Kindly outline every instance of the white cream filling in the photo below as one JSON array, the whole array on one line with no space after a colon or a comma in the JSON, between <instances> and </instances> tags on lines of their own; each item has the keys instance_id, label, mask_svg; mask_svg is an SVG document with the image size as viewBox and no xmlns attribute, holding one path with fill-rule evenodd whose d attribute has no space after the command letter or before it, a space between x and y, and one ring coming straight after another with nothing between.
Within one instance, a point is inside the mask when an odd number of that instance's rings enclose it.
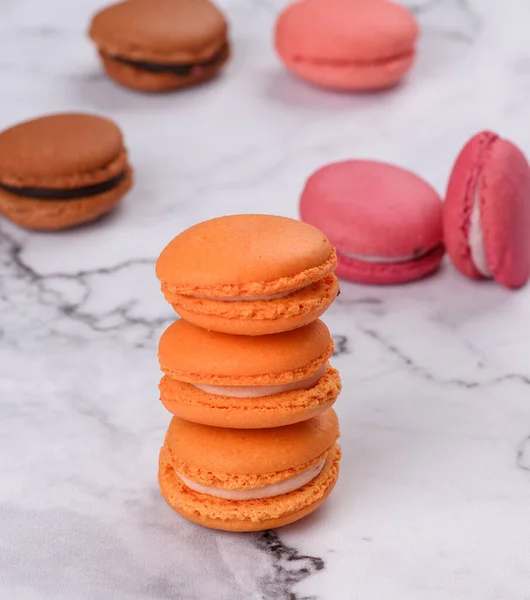
<instances>
[{"instance_id":1,"label":"white cream filling","mask_svg":"<svg viewBox=\"0 0 530 600\"><path fill-rule=\"evenodd\" d=\"M199 484L176 472L177 475L187 487L198 493L205 494L228 500L247 500L268 498L288 493L302 487L311 481L319 475L323 468L325 463L325 459L315 464L311 468L283 481L259 488L247 490L231 490L216 488Z\"/></svg>"},{"instance_id":2,"label":"white cream filling","mask_svg":"<svg viewBox=\"0 0 530 600\"><path fill-rule=\"evenodd\" d=\"M269 301L281 298L286 297L308 286L302 286L304 287L297 288L290 290L269 295L251 296L244 296L222 297L203 296L197 295L190 295L190 297L227 302L236 302L243 301L247 302L254 301Z\"/></svg>"},{"instance_id":3,"label":"white cream filling","mask_svg":"<svg viewBox=\"0 0 530 600\"><path fill-rule=\"evenodd\" d=\"M470 248L471 258L476 269L486 278L491 278L492 275L487 263L486 253L481 218L480 205L479 182L477 181L474 194L473 205L470 218L470 226L468 238L468 244Z\"/></svg>"},{"instance_id":4,"label":"white cream filling","mask_svg":"<svg viewBox=\"0 0 530 600\"><path fill-rule=\"evenodd\" d=\"M280 385L262 386L222 386L203 384L192 384L197 388L207 393L218 396L225 396L237 398L258 398L295 390L311 389L326 372L327 365L323 365L315 374L308 378L300 381Z\"/></svg>"},{"instance_id":5,"label":"white cream filling","mask_svg":"<svg viewBox=\"0 0 530 600\"><path fill-rule=\"evenodd\" d=\"M350 253L339 251L339 254L347 258L363 262L374 263L385 263L390 264L407 262L421 258L430 252L432 249L428 249L421 252L405 256L391 257L386 257L371 255L365 255L353 253Z\"/></svg>"}]
</instances>

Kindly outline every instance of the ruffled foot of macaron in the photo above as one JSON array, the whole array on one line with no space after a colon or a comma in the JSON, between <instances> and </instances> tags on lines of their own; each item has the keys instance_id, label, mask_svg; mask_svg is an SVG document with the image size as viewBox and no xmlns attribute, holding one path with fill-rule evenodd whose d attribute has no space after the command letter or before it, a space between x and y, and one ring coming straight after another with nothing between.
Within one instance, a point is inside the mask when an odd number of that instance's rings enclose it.
<instances>
[{"instance_id":1,"label":"ruffled foot of macaron","mask_svg":"<svg viewBox=\"0 0 530 600\"><path fill-rule=\"evenodd\" d=\"M88 114L56 114L38 118L15 125L0 134L0 214L23 227L39 230L58 230L93 221L112 210L132 186L132 169L128 162L121 131L115 123L105 118Z\"/></svg>"},{"instance_id":2,"label":"ruffled foot of macaron","mask_svg":"<svg viewBox=\"0 0 530 600\"><path fill-rule=\"evenodd\" d=\"M272 335L256 336L236 336L204 330L181 319L170 326L161 337L159 345L159 362L164 375L160 384L161 401L170 412L183 419L212 426L234 428L266 428L283 426L312 418L331 407L340 393L341 384L338 372L330 366L328 360L333 352L333 342L325 324L319 320L296 330Z\"/></svg>"},{"instance_id":3,"label":"ruffled foot of macaron","mask_svg":"<svg viewBox=\"0 0 530 600\"><path fill-rule=\"evenodd\" d=\"M444 207L444 234L448 252L453 263L461 273L473 279L492 279L508 288L519 288L526 284L530 276L530 168L524 155L514 144L489 131L485 131L476 135L464 146L455 163L449 180Z\"/></svg>"},{"instance_id":4,"label":"ruffled foot of macaron","mask_svg":"<svg viewBox=\"0 0 530 600\"><path fill-rule=\"evenodd\" d=\"M188 520L210 528L231 531L258 531L283 526L303 518L318 508L331 493L338 476L341 453L336 441L339 435L338 422L334 410L330 409L320 415L304 422L273 429L226 429L196 424L173 417L160 455L159 470L159 482L162 495L173 509Z\"/></svg>"},{"instance_id":5,"label":"ruffled foot of macaron","mask_svg":"<svg viewBox=\"0 0 530 600\"><path fill-rule=\"evenodd\" d=\"M201 223L186 230L171 241L162 252L156 264L156 271L164 296L178 314L191 323L208 330L240 335L263 335L292 330L304 326L319 318L331 304L338 293L338 281L333 272L336 266L336 254L326 236L316 228L292 219L277 216L248 214L222 217Z\"/></svg>"},{"instance_id":6,"label":"ruffled foot of macaron","mask_svg":"<svg viewBox=\"0 0 530 600\"><path fill-rule=\"evenodd\" d=\"M276 23L275 40L276 50L289 71L306 81L325 88L347 91L368 91L384 89L396 85L412 67L416 55L415 45L420 30L412 14L404 6L385 0L304 0L292 2L279 16Z\"/></svg>"},{"instance_id":7,"label":"ruffled foot of macaron","mask_svg":"<svg viewBox=\"0 0 530 600\"><path fill-rule=\"evenodd\" d=\"M104 8L95 15L90 26L90 36L97 46L104 68L109 76L122 85L138 91L151 92L162 92L192 86L215 77L229 58L230 52L226 20L221 12L207 0L127 0Z\"/></svg>"},{"instance_id":8,"label":"ruffled foot of macaron","mask_svg":"<svg viewBox=\"0 0 530 600\"><path fill-rule=\"evenodd\" d=\"M444 256L441 198L429 184L411 172L392 165L373 161L351 160L327 165L310 176L301 195L300 212L302 220L320 228L336 248L338 261L337 276L359 283L382 285L405 283L423 278L437 270Z\"/></svg>"}]
</instances>

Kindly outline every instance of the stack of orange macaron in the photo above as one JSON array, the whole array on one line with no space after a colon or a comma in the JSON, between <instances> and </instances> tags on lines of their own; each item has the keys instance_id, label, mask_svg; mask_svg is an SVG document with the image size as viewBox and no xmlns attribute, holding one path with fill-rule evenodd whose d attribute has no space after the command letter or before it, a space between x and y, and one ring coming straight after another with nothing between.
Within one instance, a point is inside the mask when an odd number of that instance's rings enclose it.
<instances>
[{"instance_id":1,"label":"stack of orange macaron","mask_svg":"<svg viewBox=\"0 0 530 600\"><path fill-rule=\"evenodd\" d=\"M161 493L171 507L187 519L211 528L236 531L255 531L288 524L309 514L325 500L336 483L341 452L336 440L339 434L337 416L331 407L341 391L339 373L327 362L333 352L333 342L327 327L319 319L338 294L335 251L320 230L299 221L270 215L234 215L203 222L181 233L168 244L157 261L156 270L165 297L181 317L162 334L159 346L159 363L164 374L159 387L163 404L173 415L160 455L159 478Z\"/></svg>"}]
</instances>

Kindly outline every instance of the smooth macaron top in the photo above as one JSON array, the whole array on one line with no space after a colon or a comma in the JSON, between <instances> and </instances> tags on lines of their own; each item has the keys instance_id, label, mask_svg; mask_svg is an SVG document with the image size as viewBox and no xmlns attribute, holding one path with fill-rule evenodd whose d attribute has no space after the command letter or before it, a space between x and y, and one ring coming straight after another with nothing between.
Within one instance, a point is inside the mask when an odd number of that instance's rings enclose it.
<instances>
[{"instance_id":1,"label":"smooth macaron top","mask_svg":"<svg viewBox=\"0 0 530 600\"><path fill-rule=\"evenodd\" d=\"M121 173L125 169L126 155L121 132L117 125L108 119L88 114L55 114L20 123L0 133L0 183L12 186L33 186L41 188L77 187L85 183L94 184L105 181Z\"/></svg>"},{"instance_id":2,"label":"smooth macaron top","mask_svg":"<svg viewBox=\"0 0 530 600\"><path fill-rule=\"evenodd\" d=\"M127 0L104 8L93 17L89 34L102 51L110 55L125 57L132 60L143 60L161 63L186 62L205 60L209 58L223 46L227 37L227 24L221 12L207 0Z\"/></svg>"},{"instance_id":3,"label":"smooth macaron top","mask_svg":"<svg viewBox=\"0 0 530 600\"><path fill-rule=\"evenodd\" d=\"M319 457L334 444L339 434L338 420L334 411L330 409L323 413L306 421L286 426L266 429L232 429L213 427L189 422L176 417L172 418L166 437L166 442L173 456L177 459L197 469L208 472L222 472L232 474L259 475L272 473L298 467Z\"/></svg>"},{"instance_id":4,"label":"smooth macaron top","mask_svg":"<svg viewBox=\"0 0 530 600\"><path fill-rule=\"evenodd\" d=\"M300 288L320 279L333 272L337 261L334 251L325 235L315 227L292 219L272 215L244 214L217 218L197 224L181 233L168 244L159 257L156 266L156 274L163 287L167 286L173 293L221 298L273 294Z\"/></svg>"},{"instance_id":5,"label":"smooth macaron top","mask_svg":"<svg viewBox=\"0 0 530 600\"><path fill-rule=\"evenodd\" d=\"M484 131L471 138L461 151L452 170L448 185L444 207L444 235L448 251L455 266L464 274L473 278L491 277L508 288L518 288L525 284L530 276L530 168L524 155L514 144L489 131Z\"/></svg>"},{"instance_id":6,"label":"smooth macaron top","mask_svg":"<svg viewBox=\"0 0 530 600\"><path fill-rule=\"evenodd\" d=\"M349 160L328 165L316 171L307 181L301 197L300 210L302 219L322 229L337 249L337 253L353 258L375 262L389 260L409 260L427 253L442 243L442 204L439 195L428 183L409 171L386 163L361 160Z\"/></svg>"},{"instance_id":7,"label":"smooth macaron top","mask_svg":"<svg viewBox=\"0 0 530 600\"><path fill-rule=\"evenodd\" d=\"M170 325L162 335L159 345L159 359L162 370L171 377L180 381L218 385L265 385L289 383L310 377L324 365L333 352L333 341L325 324L319 320L295 330L271 335L255 336L237 336L205 330L181 319Z\"/></svg>"},{"instance_id":8,"label":"smooth macaron top","mask_svg":"<svg viewBox=\"0 0 530 600\"><path fill-rule=\"evenodd\" d=\"M288 6L279 16L276 26L276 46L280 54L293 60L336 61L349 61L369 64L374 61L397 58L414 52L414 44L419 33L418 26L412 14L404 6L385 0L299 0Z\"/></svg>"}]
</instances>

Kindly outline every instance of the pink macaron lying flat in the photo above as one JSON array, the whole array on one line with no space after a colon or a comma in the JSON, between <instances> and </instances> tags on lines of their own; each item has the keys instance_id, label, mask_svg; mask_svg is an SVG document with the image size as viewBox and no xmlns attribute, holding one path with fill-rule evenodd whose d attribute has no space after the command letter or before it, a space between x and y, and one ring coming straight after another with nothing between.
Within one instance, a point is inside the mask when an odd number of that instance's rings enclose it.
<instances>
[{"instance_id":1,"label":"pink macaron lying flat","mask_svg":"<svg viewBox=\"0 0 530 600\"><path fill-rule=\"evenodd\" d=\"M275 34L276 49L283 62L292 73L309 82L327 88L352 91L376 90L391 87L401 80L411 67L415 57L415 43L419 33L418 26L413 16L405 7L386 0L298 0L286 8L277 19Z\"/></svg>"},{"instance_id":2,"label":"pink macaron lying flat","mask_svg":"<svg viewBox=\"0 0 530 600\"><path fill-rule=\"evenodd\" d=\"M530 168L524 155L515 145L494 133L486 131L476 135L464 146L455 163L449 181L444 208L444 234L448 252L454 264L460 272L473 279L490 278L509 288L519 288L527 282L530 276Z\"/></svg>"},{"instance_id":3,"label":"pink macaron lying flat","mask_svg":"<svg viewBox=\"0 0 530 600\"><path fill-rule=\"evenodd\" d=\"M316 171L307 181L300 200L300 213L303 220L321 229L328 237L337 250L338 262L337 275L345 279L368 284L399 284L423 278L437 269L444 255L444 248L442 240L442 204L439 195L429 184L409 171L385 163L361 160L349 160L328 165Z\"/></svg>"}]
</instances>

